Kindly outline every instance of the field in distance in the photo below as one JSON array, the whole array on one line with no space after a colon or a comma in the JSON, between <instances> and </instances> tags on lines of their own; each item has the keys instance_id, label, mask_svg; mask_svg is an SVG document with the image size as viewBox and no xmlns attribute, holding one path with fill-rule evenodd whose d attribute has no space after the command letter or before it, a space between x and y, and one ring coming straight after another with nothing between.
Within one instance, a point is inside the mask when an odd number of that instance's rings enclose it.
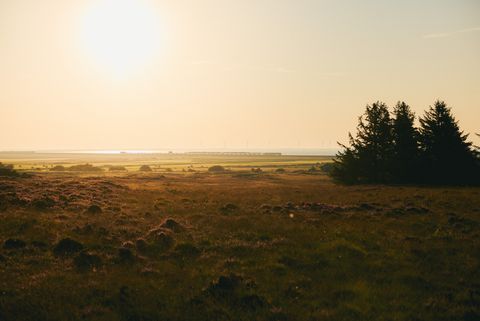
<instances>
[{"instance_id":1,"label":"field in distance","mask_svg":"<svg viewBox=\"0 0 480 321\"><path fill-rule=\"evenodd\" d=\"M111 172L113 168L123 167L127 171L138 171L141 166L145 165L150 167L154 172L189 171L206 171L210 166L220 165L230 170L247 170L260 167L264 171L273 171L279 168L295 170L306 170L332 161L332 156L284 156L271 153L258 154L252 153L200 153L126 154L122 153L114 154L90 153L86 154L78 153L47 153L25 152L10 152L8 153L0 153L0 162L13 165L18 171L31 171L38 172L55 171L55 166L62 166L67 169L72 166L86 164L90 164L106 172Z\"/></svg>"},{"instance_id":2,"label":"field in distance","mask_svg":"<svg viewBox=\"0 0 480 321\"><path fill-rule=\"evenodd\" d=\"M323 170L325 163L332 162L330 157L258 155L100 155L18 154L0 154L0 160L29 175L0 177L0 320L330 320L478 320L480 316L480 188L450 187L384 186L379 185L347 186L334 184ZM52 171L53 166L68 168L87 163L103 171ZM226 171L207 171L214 165L221 165ZM126 171L110 171L111 166L125 167ZM151 171L139 172L142 165L150 166Z\"/></svg>"}]
</instances>

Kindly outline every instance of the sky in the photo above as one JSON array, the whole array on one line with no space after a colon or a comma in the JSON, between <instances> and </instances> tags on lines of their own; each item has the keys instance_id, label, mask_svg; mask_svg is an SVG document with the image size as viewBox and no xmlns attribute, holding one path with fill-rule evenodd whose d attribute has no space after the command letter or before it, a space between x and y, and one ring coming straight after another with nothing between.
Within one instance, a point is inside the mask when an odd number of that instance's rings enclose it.
<instances>
[{"instance_id":1,"label":"sky","mask_svg":"<svg viewBox=\"0 0 480 321\"><path fill-rule=\"evenodd\" d=\"M437 99L445 100L451 107L461 127L476 144L480 140L472 133L480 131L480 0L201 0L0 0L0 150L218 148L334 148L337 141L347 142L347 133L354 130L366 104L381 100L392 106L399 100L405 100L419 116Z\"/></svg>"}]
</instances>

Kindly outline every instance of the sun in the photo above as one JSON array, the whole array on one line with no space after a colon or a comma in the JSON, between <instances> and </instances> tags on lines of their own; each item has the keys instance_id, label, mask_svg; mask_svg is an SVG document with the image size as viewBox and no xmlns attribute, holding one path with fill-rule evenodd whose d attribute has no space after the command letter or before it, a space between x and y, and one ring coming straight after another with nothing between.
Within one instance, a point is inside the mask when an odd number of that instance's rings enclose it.
<instances>
[{"instance_id":1,"label":"sun","mask_svg":"<svg viewBox=\"0 0 480 321\"><path fill-rule=\"evenodd\" d=\"M81 25L81 38L82 46L87 54L91 58L100 66L108 70L116 76L125 76L149 63L158 53L163 42L159 16L152 6L141 0L100 0L93 3L83 17Z\"/></svg>"}]
</instances>

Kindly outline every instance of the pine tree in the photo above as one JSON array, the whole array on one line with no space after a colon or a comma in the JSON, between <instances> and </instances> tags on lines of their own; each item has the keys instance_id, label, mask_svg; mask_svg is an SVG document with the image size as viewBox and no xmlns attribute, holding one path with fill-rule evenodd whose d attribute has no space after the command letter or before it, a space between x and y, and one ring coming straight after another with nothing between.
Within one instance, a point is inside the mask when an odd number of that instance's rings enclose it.
<instances>
[{"instance_id":1,"label":"pine tree","mask_svg":"<svg viewBox=\"0 0 480 321\"><path fill-rule=\"evenodd\" d=\"M428 183L443 184L465 184L478 183L480 170L477 158L471 142L467 141L468 135L463 133L459 128L458 124L451 112L451 109L442 101L436 101L433 107L431 107L420 120L421 127L420 132L421 155L423 166L424 178Z\"/></svg>"},{"instance_id":2,"label":"pine tree","mask_svg":"<svg viewBox=\"0 0 480 321\"><path fill-rule=\"evenodd\" d=\"M350 139L350 147L342 146L345 150L338 154L335 169L332 173L333 177L340 181L348 183L360 182L367 183L384 183L391 180L391 158L393 147L392 125L388 108L383 102L377 102L367 106L364 115L360 117L356 136L349 135Z\"/></svg>"},{"instance_id":3,"label":"pine tree","mask_svg":"<svg viewBox=\"0 0 480 321\"><path fill-rule=\"evenodd\" d=\"M394 179L397 182L406 183L413 182L417 179L418 163L418 132L414 126L415 116L408 105L404 102L398 102L393 111L393 123L392 127L393 131L393 141L392 168Z\"/></svg>"},{"instance_id":4,"label":"pine tree","mask_svg":"<svg viewBox=\"0 0 480 321\"><path fill-rule=\"evenodd\" d=\"M339 143L339 144L344 150L339 152L336 157L334 161L334 165L330 174L336 181L347 184L353 184L358 183L359 179L359 163L357 153L352 147L348 147L344 145ZM350 145L353 145L354 139L350 133L349 134Z\"/></svg>"}]
</instances>

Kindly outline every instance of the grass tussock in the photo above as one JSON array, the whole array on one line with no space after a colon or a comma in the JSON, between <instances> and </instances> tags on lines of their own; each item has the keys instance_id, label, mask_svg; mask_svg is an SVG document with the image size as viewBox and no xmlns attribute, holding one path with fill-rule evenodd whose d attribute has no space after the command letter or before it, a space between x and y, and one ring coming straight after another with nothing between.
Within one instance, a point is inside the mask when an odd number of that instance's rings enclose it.
<instances>
[{"instance_id":1,"label":"grass tussock","mask_svg":"<svg viewBox=\"0 0 480 321\"><path fill-rule=\"evenodd\" d=\"M0 320L348 320L478 320L480 312L480 188L433 188L409 186L338 186L319 173L295 174L292 168L287 175L265 174L245 170L256 179L244 179L233 173L222 175L170 173L159 179L152 175L121 173L110 176L77 174L71 172L38 174L29 179L0 178Z\"/></svg>"}]
</instances>

